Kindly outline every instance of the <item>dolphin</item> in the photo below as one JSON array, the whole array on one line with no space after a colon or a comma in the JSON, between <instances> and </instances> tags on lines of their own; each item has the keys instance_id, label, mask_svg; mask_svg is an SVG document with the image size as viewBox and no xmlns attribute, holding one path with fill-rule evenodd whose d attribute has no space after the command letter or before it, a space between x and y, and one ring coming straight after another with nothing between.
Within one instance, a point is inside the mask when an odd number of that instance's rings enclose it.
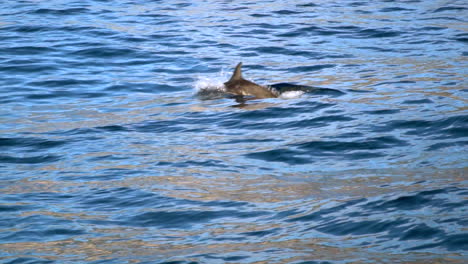
<instances>
[{"instance_id":1,"label":"dolphin","mask_svg":"<svg viewBox=\"0 0 468 264\"><path fill-rule=\"evenodd\" d=\"M240 62L236 67L231 78L226 82L224 84L226 88L226 92L242 98L244 96L253 96L256 98L273 98L278 97L278 93L271 88L259 85L252 82L244 79L241 72L242 62Z\"/></svg>"}]
</instances>

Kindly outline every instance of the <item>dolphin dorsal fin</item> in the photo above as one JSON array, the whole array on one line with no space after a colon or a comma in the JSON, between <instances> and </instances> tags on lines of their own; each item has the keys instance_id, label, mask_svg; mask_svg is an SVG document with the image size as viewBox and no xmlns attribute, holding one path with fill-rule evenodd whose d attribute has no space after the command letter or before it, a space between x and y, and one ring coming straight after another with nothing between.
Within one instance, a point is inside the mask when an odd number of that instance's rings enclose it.
<instances>
[{"instance_id":1,"label":"dolphin dorsal fin","mask_svg":"<svg viewBox=\"0 0 468 264\"><path fill-rule=\"evenodd\" d=\"M239 62L234 71L232 76L229 81L234 81L243 79L242 78L242 71L241 73L242 62Z\"/></svg>"}]
</instances>

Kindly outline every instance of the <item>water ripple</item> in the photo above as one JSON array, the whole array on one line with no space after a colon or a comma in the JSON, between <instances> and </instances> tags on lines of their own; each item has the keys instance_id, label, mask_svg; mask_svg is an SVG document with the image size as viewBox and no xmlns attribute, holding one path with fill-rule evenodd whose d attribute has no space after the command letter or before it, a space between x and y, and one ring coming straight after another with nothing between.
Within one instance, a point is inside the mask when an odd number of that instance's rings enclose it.
<instances>
[{"instance_id":1,"label":"water ripple","mask_svg":"<svg viewBox=\"0 0 468 264\"><path fill-rule=\"evenodd\" d=\"M466 179L468 120L466 113L466 4L461 1L299 1L291 2L266 0L252 1L52 1L0 1L0 104L0 263L408 263L467 263ZM236 100L223 89L237 62L243 61L243 77L280 93L279 98Z\"/></svg>"}]
</instances>

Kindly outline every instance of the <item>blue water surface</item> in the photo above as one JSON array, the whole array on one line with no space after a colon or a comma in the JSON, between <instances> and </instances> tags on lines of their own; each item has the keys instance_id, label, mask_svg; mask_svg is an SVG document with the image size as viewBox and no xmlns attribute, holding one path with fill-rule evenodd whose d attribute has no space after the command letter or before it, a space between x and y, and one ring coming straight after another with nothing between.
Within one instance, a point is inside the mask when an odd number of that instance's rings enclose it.
<instances>
[{"instance_id":1,"label":"blue water surface","mask_svg":"<svg viewBox=\"0 0 468 264\"><path fill-rule=\"evenodd\" d=\"M466 1L395 0L391 1L267 1L189 1L21 0L0 1L0 263L366 263L466 263L468 246L467 177L468 116L467 107L468 6ZM199 96L202 89L217 91L239 61L244 63L244 77L263 85L293 84L324 88L308 93L238 103L228 96Z\"/></svg>"}]
</instances>

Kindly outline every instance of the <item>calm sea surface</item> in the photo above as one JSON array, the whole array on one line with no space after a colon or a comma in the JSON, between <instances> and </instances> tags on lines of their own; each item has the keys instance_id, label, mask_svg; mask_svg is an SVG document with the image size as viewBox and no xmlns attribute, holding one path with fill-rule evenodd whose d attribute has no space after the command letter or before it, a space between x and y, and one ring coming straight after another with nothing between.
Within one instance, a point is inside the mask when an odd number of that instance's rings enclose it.
<instances>
[{"instance_id":1,"label":"calm sea surface","mask_svg":"<svg viewBox=\"0 0 468 264\"><path fill-rule=\"evenodd\" d=\"M363 1L316 0L200 1L10 0L0 1L0 263L270 263L468 263L468 2L463 0ZM243 105L225 96L199 96L198 90L219 88L239 61L244 62L244 77L264 85L287 83L334 89L337 93L308 93L289 97L252 100Z\"/></svg>"}]
</instances>

